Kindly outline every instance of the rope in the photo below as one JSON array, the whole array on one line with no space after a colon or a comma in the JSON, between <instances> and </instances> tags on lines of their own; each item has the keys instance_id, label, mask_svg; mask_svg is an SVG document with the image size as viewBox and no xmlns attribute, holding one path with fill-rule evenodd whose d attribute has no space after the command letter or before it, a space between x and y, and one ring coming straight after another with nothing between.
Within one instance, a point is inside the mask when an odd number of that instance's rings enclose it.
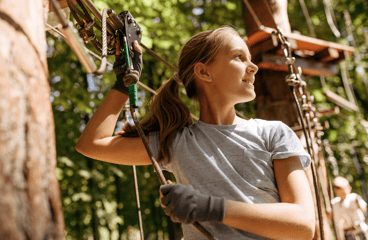
<instances>
[{"instance_id":1,"label":"rope","mask_svg":"<svg viewBox=\"0 0 368 240\"><path fill-rule=\"evenodd\" d=\"M299 2L301 6L302 10L306 20L310 33L313 37L316 37L315 30L309 14L304 0L299 0Z\"/></svg>"},{"instance_id":2,"label":"rope","mask_svg":"<svg viewBox=\"0 0 368 240\"><path fill-rule=\"evenodd\" d=\"M176 68L168 62L153 51L147 47L142 43L139 44L143 47L143 48L157 59L162 62L170 68L176 72L178 72L178 69ZM249 119L241 113L239 111L235 110L236 114L241 117L247 120ZM199 118L198 117L191 113L190 113L193 119L197 120L198 122ZM157 95L157 93L153 93L156 95Z\"/></svg>"},{"instance_id":3,"label":"rope","mask_svg":"<svg viewBox=\"0 0 368 240\"><path fill-rule=\"evenodd\" d=\"M259 29L261 29L262 25L263 26L257 16L255 12L248 1L249 0L243 0L244 3L246 7L249 11L258 28Z\"/></svg>"},{"instance_id":4,"label":"rope","mask_svg":"<svg viewBox=\"0 0 368 240\"><path fill-rule=\"evenodd\" d=\"M132 166L133 170L133 174L134 182L135 194L137 207L138 217L139 226L140 232L140 236L141 240L145 240L144 239L143 222L142 219L140 203L139 198L140 200L139 194L138 183L136 170L136 166L134 165Z\"/></svg>"},{"instance_id":5,"label":"rope","mask_svg":"<svg viewBox=\"0 0 368 240\"><path fill-rule=\"evenodd\" d=\"M78 0L79 3L84 12L84 14L79 11L71 0L67 0L72 13L74 17L81 26L84 24L78 17L74 11L78 12L81 16L92 20L82 3ZM164 59L157 54L152 50L147 47L142 43L140 44L143 48L157 59L162 62L170 68L176 72L179 70ZM83 0L83 1L96 17L103 22L106 14L101 14L97 8L93 4L93 3L88 0ZM93 39L91 42L94 47L100 52L102 52L102 56L111 55L114 53L108 51L105 55L103 52L105 47L98 42L97 39ZM104 74L101 67L105 64L103 58L102 59L92 52L87 50L90 54L102 61L100 69L93 73L99 75ZM138 84L153 94L157 96L157 92L140 82ZM111 27L111 23L107 22L104 28L100 30L104 33L106 33L106 27L108 32ZM241 117L245 119L249 119L238 111L235 109L236 114ZM114 11L108 8L107 12L111 15L116 15ZM199 119L198 117L191 113L192 118L198 121ZM103 40L104 42L106 38L103 35ZM99 25L94 24L95 28ZM115 25L120 26L119 23Z\"/></svg>"},{"instance_id":6,"label":"rope","mask_svg":"<svg viewBox=\"0 0 368 240\"><path fill-rule=\"evenodd\" d=\"M351 40L350 41L351 45L355 48L357 47L355 40L355 38L353 32L351 18L348 10L346 8L343 13L344 13L344 17L346 26L346 30L348 34L349 35L351 36Z\"/></svg>"},{"instance_id":7,"label":"rope","mask_svg":"<svg viewBox=\"0 0 368 240\"><path fill-rule=\"evenodd\" d=\"M52 26L47 23L45 23L46 29L46 31L50 31L51 30L58 34L65 39L67 39L67 37L56 28ZM48 28L50 29L47 29Z\"/></svg>"},{"instance_id":8,"label":"rope","mask_svg":"<svg viewBox=\"0 0 368 240\"><path fill-rule=\"evenodd\" d=\"M78 18L78 14L85 17L86 18L86 16L84 16L84 14L79 11L79 10L72 1L73 0L67 0L67 3L75 20L76 20L79 26L82 27L84 24L82 20L80 20L79 16Z\"/></svg>"},{"instance_id":9,"label":"rope","mask_svg":"<svg viewBox=\"0 0 368 240\"><path fill-rule=\"evenodd\" d=\"M272 18L271 19L274 24L274 26L278 27L277 26L277 24L273 16L273 14L271 10L270 6L267 1L268 0L263 0L264 5L265 5L268 12L271 17L272 15Z\"/></svg>"},{"instance_id":10,"label":"rope","mask_svg":"<svg viewBox=\"0 0 368 240\"><path fill-rule=\"evenodd\" d=\"M306 110L304 114L307 124L308 134L309 139L311 142L310 141L311 150L313 154L311 157L313 157L313 158L316 163L318 168L319 163L317 163L317 158L315 152L314 146L312 141L312 137L311 133L312 131L310 117L310 115Z\"/></svg>"},{"instance_id":11,"label":"rope","mask_svg":"<svg viewBox=\"0 0 368 240\"><path fill-rule=\"evenodd\" d=\"M138 86L139 85L144 88L148 91L155 95L157 95L157 92L143 83L142 82L138 82ZM97 54L86 48L85 50L91 55L98 59L98 60L102 60L102 58ZM107 62L107 66L108 65L111 67L113 67L113 64L109 62Z\"/></svg>"},{"instance_id":12,"label":"rope","mask_svg":"<svg viewBox=\"0 0 368 240\"><path fill-rule=\"evenodd\" d=\"M136 129L138 133L141 138L143 143L150 158L152 164L162 186L167 184L167 182L165 178L159 165L154 157L153 153L150 147L143 130L136 115L135 109L131 105L130 109L131 115L135 124ZM206 230L200 223L196 222L192 224L210 240L213 240L217 239L213 237L211 233Z\"/></svg>"},{"instance_id":13,"label":"rope","mask_svg":"<svg viewBox=\"0 0 368 240\"><path fill-rule=\"evenodd\" d=\"M95 37L95 33L93 31L93 27L94 21L90 21L92 20L88 13L86 17L76 6L73 2L72 0L67 0L67 3L74 18L77 22L78 26L81 28L79 32L84 41L87 42L87 41L91 42L94 47L100 52L102 52L101 47L98 41ZM78 15L82 16L82 21L78 16Z\"/></svg>"},{"instance_id":14,"label":"rope","mask_svg":"<svg viewBox=\"0 0 368 240\"><path fill-rule=\"evenodd\" d=\"M84 12L83 14L75 5L72 0L66 0L73 16L76 20L78 25L81 29L79 30L80 35L86 43L90 42L101 54L103 50L103 45L101 45L96 37L93 28L94 27L103 33L107 31L109 35L106 36L108 40L115 39L112 37L108 37L115 35L114 31L111 25L110 19L106 19L106 25L104 30L99 26L89 14L88 12L80 1L78 1L80 5ZM115 43L110 41L109 45L107 48L107 55L115 55ZM104 21L101 13L99 12L98 20L102 23ZM82 17L82 19L79 18L78 15Z\"/></svg>"},{"instance_id":15,"label":"rope","mask_svg":"<svg viewBox=\"0 0 368 240\"><path fill-rule=\"evenodd\" d=\"M328 0L323 0L323 3L325 11L327 21L330 28L336 37L339 38L341 37L341 35L334 22L333 19L334 18L333 11L331 8L330 3L329 4Z\"/></svg>"},{"instance_id":16,"label":"rope","mask_svg":"<svg viewBox=\"0 0 368 240\"><path fill-rule=\"evenodd\" d=\"M286 76L286 82L288 83L296 104L303 131L305 138L308 152L312 158L311 148L305 126L301 109L295 91L295 86L300 85L300 81L296 78L298 78L294 71L295 66L294 65L295 59L292 55L290 44L285 38L282 34L281 30L278 26L276 31L274 31L273 34L277 35L282 45L284 55L286 60L285 63L287 66L290 74ZM322 217L322 213L320 199L320 193L317 180L317 174L313 160L311 163L312 174L315 192L316 194L316 199L320 231L321 236L322 240L324 240L323 221ZM301 72L298 77L301 77Z\"/></svg>"},{"instance_id":17,"label":"rope","mask_svg":"<svg viewBox=\"0 0 368 240\"><path fill-rule=\"evenodd\" d=\"M148 143L137 117L133 105L130 108L133 119L135 123L136 128L142 140L148 154L149 155L155 170L160 180L161 184L166 184L166 181L158 164L154 158L151 150ZM109 9L104 8L102 15L102 31L103 37L102 35L103 40L102 53L102 63L100 69L94 72L96 74L102 74L104 71L107 63L106 59L107 55L107 36L106 15ZM138 190L138 186L135 166L133 166L133 171L136 194L138 213L141 238L143 240L143 226L141 218L140 203ZM193 225L202 233L209 239L215 239L202 225L197 222L196 221ZM84 15L80 13L81 16L85 16ZM85 13L88 14L85 9ZM76 13L72 14L76 16ZM72 0L68 0L69 2ZM79 4L82 4L79 2L78 0Z\"/></svg>"},{"instance_id":18,"label":"rope","mask_svg":"<svg viewBox=\"0 0 368 240\"><path fill-rule=\"evenodd\" d=\"M311 161L311 167L313 180L313 184L315 189L316 195L317 208L319 223L321 238L322 240L326 239L324 238L323 223L322 214L320 196L320 191L318 187L317 174L317 172L315 168L314 161ZM308 152L312 157L311 151L311 148L309 142L309 140L304 123L302 114L300 106L295 92L295 88L292 86L290 86L291 91L292 91L295 102L297 106L299 116L306 141Z\"/></svg>"},{"instance_id":19,"label":"rope","mask_svg":"<svg viewBox=\"0 0 368 240\"><path fill-rule=\"evenodd\" d=\"M50 2L55 12L55 14L58 20L62 25L63 28L68 27L69 24L68 23L62 15L61 10L60 12L59 4L55 1L57 0L50 0Z\"/></svg>"},{"instance_id":20,"label":"rope","mask_svg":"<svg viewBox=\"0 0 368 240\"><path fill-rule=\"evenodd\" d=\"M80 0L76 0L78 4L81 8L84 14L86 20L91 21L93 21L89 14L87 10Z\"/></svg>"},{"instance_id":21,"label":"rope","mask_svg":"<svg viewBox=\"0 0 368 240\"><path fill-rule=\"evenodd\" d=\"M351 83L350 85L348 81L349 77L349 74L347 69L345 63L340 63L341 74L342 80L346 93L348 97L350 103L356 104L356 98L353 91L352 92L352 88Z\"/></svg>"},{"instance_id":22,"label":"rope","mask_svg":"<svg viewBox=\"0 0 368 240\"><path fill-rule=\"evenodd\" d=\"M178 72L178 69L173 66L168 62L161 57L153 51L147 47L142 43L140 43L141 46L152 55L157 59L161 61L166 65L176 72Z\"/></svg>"},{"instance_id":23,"label":"rope","mask_svg":"<svg viewBox=\"0 0 368 240\"><path fill-rule=\"evenodd\" d=\"M107 25L106 13L109 11L106 7L103 11L102 16L99 15L99 11L95 9L94 5L88 0L83 0L95 15L102 23L102 37L103 41L102 46L97 40L93 39L91 41L93 45L100 52L102 47L102 58L88 50L88 52L98 58L102 61L101 66L94 74L101 74L105 71L106 64L113 65L107 62L106 58L108 53L107 48L107 32L111 32L111 19ZM130 108L134 122L138 132L142 139L156 172L159 177L161 184L166 184L166 181L160 169L151 152L147 141L142 130L135 113L134 108ZM286 48L285 54L290 53L287 57L287 64L289 69L288 84L295 85L296 81L293 71L293 64L295 60L291 57L290 44L283 38L279 28L278 31L278 36L282 43ZM73 15L77 21L81 26L85 27L86 22L79 20L77 13L85 19L93 21L84 7L80 0L77 0L83 10L84 14L77 9L72 3L70 4L72 12ZM312 163L313 180L316 190L317 204L320 221L321 236L324 240L323 225L321 218L321 212L319 195L319 188L317 187L316 172L313 161ZM308 152L312 157L308 136L306 132L303 119L301 114L301 110L296 96L294 87L290 87L297 105L299 114L307 144ZM143 240L143 231L140 210L138 187L136 180L136 176L135 165L133 169L135 180L137 202L137 206L139 214L141 237ZM144 49L173 70L177 72L178 70L165 60L141 43L141 45ZM262 25L249 3L248 0L244 0L245 5L247 6L259 29L262 29ZM198 223L193 225L204 234L209 239L215 239L211 234ZM156 95L158 93L139 81L139 85ZM93 33L93 29L92 27L93 23L89 22L88 30L92 29L89 33ZM268 11L272 14L268 4L265 0L263 0L266 4ZM240 113L236 110L237 115L247 118ZM310 127L310 120L308 115L307 117L307 121ZM191 114L193 118L199 119L192 114ZM95 25L96 28L100 29L98 25ZM276 26L274 18L272 19ZM119 25L114 22L116 26ZM72 1L68 0L68 3Z\"/></svg>"},{"instance_id":24,"label":"rope","mask_svg":"<svg viewBox=\"0 0 368 240\"><path fill-rule=\"evenodd\" d=\"M101 23L102 21L102 16L100 11L96 7L90 0L82 0L84 3L93 14ZM107 27L108 32L112 35L114 35L114 30L113 26L110 25L110 22L108 22Z\"/></svg>"},{"instance_id":25,"label":"rope","mask_svg":"<svg viewBox=\"0 0 368 240\"><path fill-rule=\"evenodd\" d=\"M108 9L109 8L104 8L102 14L102 38L103 42L102 49L102 61L99 69L94 72L94 74L99 75L103 74L105 72L107 61L107 36L106 21L106 17Z\"/></svg>"}]
</instances>

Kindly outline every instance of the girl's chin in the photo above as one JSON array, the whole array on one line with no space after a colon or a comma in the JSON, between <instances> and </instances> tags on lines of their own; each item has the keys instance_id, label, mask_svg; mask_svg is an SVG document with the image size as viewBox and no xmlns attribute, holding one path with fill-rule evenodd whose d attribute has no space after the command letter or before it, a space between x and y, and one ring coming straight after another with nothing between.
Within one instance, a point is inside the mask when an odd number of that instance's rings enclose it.
<instances>
[{"instance_id":1,"label":"girl's chin","mask_svg":"<svg viewBox=\"0 0 368 240\"><path fill-rule=\"evenodd\" d=\"M256 98L256 94L253 90L251 94L250 94L245 98L247 102L254 100Z\"/></svg>"},{"instance_id":2,"label":"girl's chin","mask_svg":"<svg viewBox=\"0 0 368 240\"><path fill-rule=\"evenodd\" d=\"M244 103L252 101L256 98L256 94L254 93L253 95L249 95L245 97L243 97L239 103Z\"/></svg>"}]
</instances>

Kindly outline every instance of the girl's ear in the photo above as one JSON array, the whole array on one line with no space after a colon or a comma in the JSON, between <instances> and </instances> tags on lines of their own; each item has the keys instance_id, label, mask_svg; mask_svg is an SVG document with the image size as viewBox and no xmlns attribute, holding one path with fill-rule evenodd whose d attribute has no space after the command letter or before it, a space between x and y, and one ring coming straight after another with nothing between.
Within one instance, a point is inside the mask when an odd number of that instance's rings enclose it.
<instances>
[{"instance_id":1,"label":"girl's ear","mask_svg":"<svg viewBox=\"0 0 368 240\"><path fill-rule=\"evenodd\" d=\"M200 62L199 62L194 65L194 74L196 78L196 79L201 80L207 82L211 82L212 80L209 73L208 69L206 65Z\"/></svg>"}]
</instances>

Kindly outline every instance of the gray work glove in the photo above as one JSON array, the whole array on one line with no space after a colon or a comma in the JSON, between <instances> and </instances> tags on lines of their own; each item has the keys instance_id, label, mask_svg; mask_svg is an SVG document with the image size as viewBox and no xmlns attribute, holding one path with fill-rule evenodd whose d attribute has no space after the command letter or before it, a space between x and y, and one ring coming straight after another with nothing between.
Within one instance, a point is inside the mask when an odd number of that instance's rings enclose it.
<instances>
[{"instance_id":1,"label":"gray work glove","mask_svg":"<svg viewBox=\"0 0 368 240\"><path fill-rule=\"evenodd\" d=\"M143 61L142 60L142 54L138 42L134 41L134 56L131 63L133 66L134 70L131 70L127 71L126 64L125 60L122 54L116 55L116 61L114 62L113 69L117 79L112 89L115 89L129 96L129 92L128 88L132 83L136 83L140 80L139 79L141 73Z\"/></svg>"},{"instance_id":2,"label":"gray work glove","mask_svg":"<svg viewBox=\"0 0 368 240\"><path fill-rule=\"evenodd\" d=\"M163 196L161 200L162 205L166 206L165 210L165 214L169 216L173 222L178 222L186 224L191 224L195 222L202 221L215 221L220 223L223 221L225 213L225 199L220 197L209 196L202 194L191 186L187 186L180 184L167 184L160 187L161 192Z\"/></svg>"}]
</instances>

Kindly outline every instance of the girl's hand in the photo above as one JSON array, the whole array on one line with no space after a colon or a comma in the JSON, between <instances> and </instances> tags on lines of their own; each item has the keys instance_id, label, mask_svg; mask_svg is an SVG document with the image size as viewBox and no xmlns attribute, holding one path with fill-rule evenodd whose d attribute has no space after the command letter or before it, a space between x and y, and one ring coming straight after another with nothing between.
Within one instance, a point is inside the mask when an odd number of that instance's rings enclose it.
<instances>
[{"instance_id":1,"label":"girl's hand","mask_svg":"<svg viewBox=\"0 0 368 240\"><path fill-rule=\"evenodd\" d=\"M124 86L127 87L133 83L138 83L141 72L143 63L142 58L142 50L139 45L138 41L134 41L134 56L132 59L133 70L127 71L125 59L122 55L119 48L119 45L117 44L116 56L116 60L113 67L115 75L116 75L117 79L113 89L115 89L125 93L124 88Z\"/></svg>"},{"instance_id":2,"label":"girl's hand","mask_svg":"<svg viewBox=\"0 0 368 240\"><path fill-rule=\"evenodd\" d=\"M161 191L161 187L159 190L159 191L161 199L164 197L164 196ZM171 180L167 180L167 184L173 184ZM166 208L166 206L162 204L162 203L161 201L161 206L164 208Z\"/></svg>"},{"instance_id":3,"label":"girl's hand","mask_svg":"<svg viewBox=\"0 0 368 240\"><path fill-rule=\"evenodd\" d=\"M166 207L165 210L165 214L169 216L173 222L178 222L186 224L189 224L200 221L211 221L222 222L224 218L225 210L225 200L224 198L209 196L201 194L198 190L196 190L191 186L187 186L180 184L167 184L160 187L161 200L161 204Z\"/></svg>"}]
</instances>

